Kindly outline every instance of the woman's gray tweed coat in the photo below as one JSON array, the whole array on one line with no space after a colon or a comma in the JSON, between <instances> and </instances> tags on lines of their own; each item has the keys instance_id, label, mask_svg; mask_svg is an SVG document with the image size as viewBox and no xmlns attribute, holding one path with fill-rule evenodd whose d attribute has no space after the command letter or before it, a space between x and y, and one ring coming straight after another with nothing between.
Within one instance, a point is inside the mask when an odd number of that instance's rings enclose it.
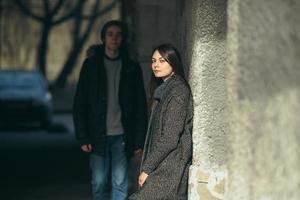
<instances>
[{"instance_id":1,"label":"woman's gray tweed coat","mask_svg":"<svg viewBox=\"0 0 300 200\"><path fill-rule=\"evenodd\" d=\"M174 75L155 90L154 97L155 101L149 124L144 150L141 167L141 171L143 171L149 175L144 184L138 191L129 197L130 200L182 200L187 199L188 172L192 157L192 129L193 107L193 101L191 92L189 87L183 79L179 75Z\"/></svg>"}]
</instances>

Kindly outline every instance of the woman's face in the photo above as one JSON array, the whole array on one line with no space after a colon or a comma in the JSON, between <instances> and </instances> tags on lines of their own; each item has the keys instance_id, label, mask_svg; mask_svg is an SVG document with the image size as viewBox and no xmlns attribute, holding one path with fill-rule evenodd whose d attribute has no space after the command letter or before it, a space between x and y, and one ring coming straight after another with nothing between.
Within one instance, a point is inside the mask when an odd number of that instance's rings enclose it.
<instances>
[{"instance_id":1,"label":"woman's face","mask_svg":"<svg viewBox=\"0 0 300 200\"><path fill-rule=\"evenodd\" d=\"M168 79L169 77L173 75L174 72L172 67L171 66L161 55L157 49L153 54L152 59L152 69L155 76L155 77L160 78L162 78L164 80Z\"/></svg>"}]
</instances>

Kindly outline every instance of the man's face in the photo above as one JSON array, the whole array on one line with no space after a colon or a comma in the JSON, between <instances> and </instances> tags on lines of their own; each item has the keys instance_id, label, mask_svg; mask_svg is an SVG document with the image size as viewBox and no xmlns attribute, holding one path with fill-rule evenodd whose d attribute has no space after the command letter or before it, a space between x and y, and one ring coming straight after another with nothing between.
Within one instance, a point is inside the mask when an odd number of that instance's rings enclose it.
<instances>
[{"instance_id":1,"label":"man's face","mask_svg":"<svg viewBox=\"0 0 300 200\"><path fill-rule=\"evenodd\" d=\"M122 31L120 27L118 26L113 26L115 25L111 26L107 29L104 40L105 46L106 49L112 51L118 51L121 45L122 39Z\"/></svg>"}]
</instances>

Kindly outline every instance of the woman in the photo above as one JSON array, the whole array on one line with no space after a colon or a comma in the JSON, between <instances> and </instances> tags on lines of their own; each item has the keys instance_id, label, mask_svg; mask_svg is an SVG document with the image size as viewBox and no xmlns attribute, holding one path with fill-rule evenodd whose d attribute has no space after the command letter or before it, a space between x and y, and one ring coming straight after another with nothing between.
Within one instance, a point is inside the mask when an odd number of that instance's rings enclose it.
<instances>
[{"instance_id":1,"label":"woman","mask_svg":"<svg viewBox=\"0 0 300 200\"><path fill-rule=\"evenodd\" d=\"M140 189L128 198L131 200L178 200L187 199L188 172L192 157L192 128L193 106L192 95L188 84L184 77L183 66L178 52L175 47L169 44L163 44L154 49L152 55L152 67L153 73L156 79L161 79L162 83L155 90L152 96L152 111L149 123L142 160L141 171L139 178Z\"/></svg>"}]
</instances>

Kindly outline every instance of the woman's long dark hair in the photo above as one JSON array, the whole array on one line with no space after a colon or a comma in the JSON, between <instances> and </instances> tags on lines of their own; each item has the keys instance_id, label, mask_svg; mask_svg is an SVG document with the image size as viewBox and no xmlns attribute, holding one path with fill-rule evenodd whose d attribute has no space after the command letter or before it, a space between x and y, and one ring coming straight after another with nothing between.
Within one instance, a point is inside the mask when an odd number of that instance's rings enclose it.
<instances>
[{"instance_id":1,"label":"woman's long dark hair","mask_svg":"<svg viewBox=\"0 0 300 200\"><path fill-rule=\"evenodd\" d=\"M153 50L151 55L153 55L155 51L158 51L161 56L170 64L175 73L185 79L183 67L182 61L180 55L178 51L173 45L169 44L162 44L153 49Z\"/></svg>"},{"instance_id":2,"label":"woman's long dark hair","mask_svg":"<svg viewBox=\"0 0 300 200\"><path fill-rule=\"evenodd\" d=\"M186 81L184 73L182 61L180 55L178 51L173 45L169 44L161 44L153 49L151 56L153 56L154 52L157 51L158 51L161 56L168 62L176 74L183 78ZM149 91L150 89L150 95L149 106L151 106L153 102L153 96L154 90L164 81L160 78L156 78L152 72L152 74Z\"/></svg>"}]
</instances>

